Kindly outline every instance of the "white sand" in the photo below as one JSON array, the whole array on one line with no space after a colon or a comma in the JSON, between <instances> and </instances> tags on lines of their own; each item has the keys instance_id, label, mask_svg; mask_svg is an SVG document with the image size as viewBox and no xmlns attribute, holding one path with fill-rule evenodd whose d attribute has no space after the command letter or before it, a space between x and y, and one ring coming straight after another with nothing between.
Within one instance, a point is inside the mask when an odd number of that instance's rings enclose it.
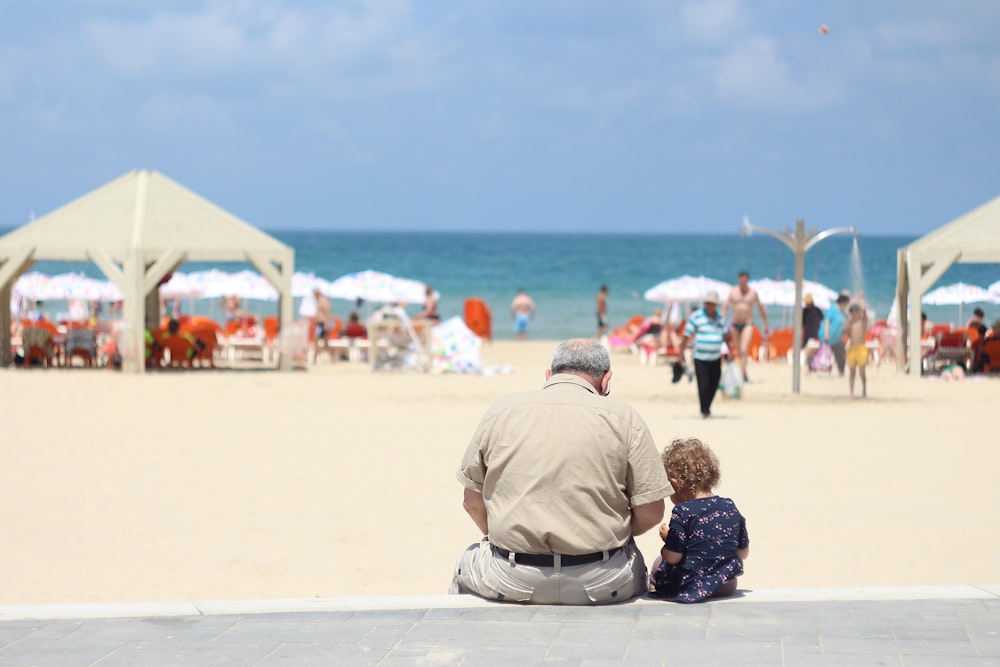
<instances>
[{"instance_id":1,"label":"white sand","mask_svg":"<svg viewBox=\"0 0 1000 667\"><path fill-rule=\"evenodd\" d=\"M174 372L137 377L101 370L0 370L5 409L0 497L2 604L428 594L445 593L458 552L480 536L461 508L462 487L453 478L460 456L482 412L498 395L540 386L554 342L503 342L485 347L485 364L511 363L517 372L495 377L373 374L366 365L323 363L304 372ZM802 394L794 397L787 365L753 365L745 397L738 401L717 400L710 422L699 418L694 384L670 384L668 367L642 368L634 356L615 354L613 393L641 410L661 448L676 436L698 436L715 448L724 466L720 493L734 498L748 519L752 547L742 586L752 588L996 583L1000 533L996 528L1000 451L994 417L1000 404L1000 379L954 383L905 377L889 367L870 369L868 401L849 401L846 379L803 377ZM650 561L660 546L653 531L639 540Z\"/></svg>"}]
</instances>

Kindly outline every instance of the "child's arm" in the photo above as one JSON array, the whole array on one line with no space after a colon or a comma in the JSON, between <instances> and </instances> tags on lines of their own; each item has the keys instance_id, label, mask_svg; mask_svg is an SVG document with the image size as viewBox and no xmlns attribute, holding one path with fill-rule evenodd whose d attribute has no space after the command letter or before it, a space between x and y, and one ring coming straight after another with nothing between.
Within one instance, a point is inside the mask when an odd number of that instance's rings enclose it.
<instances>
[{"instance_id":1,"label":"child's arm","mask_svg":"<svg viewBox=\"0 0 1000 667\"><path fill-rule=\"evenodd\" d=\"M661 556L665 562L672 565L680 563L683 558L684 554L673 551L665 546L661 548Z\"/></svg>"},{"instance_id":2,"label":"child's arm","mask_svg":"<svg viewBox=\"0 0 1000 667\"><path fill-rule=\"evenodd\" d=\"M660 554L664 561L669 564L678 564L683 558L683 553L676 552L669 549L665 546L662 546ZM659 526L659 535L666 543L669 533L669 524L665 522Z\"/></svg>"},{"instance_id":3,"label":"child's arm","mask_svg":"<svg viewBox=\"0 0 1000 667\"><path fill-rule=\"evenodd\" d=\"M736 553L738 557L745 560L749 555L749 538L746 526L746 522L745 519L741 518L738 541L738 546ZM740 545L746 545L744 546L739 546Z\"/></svg>"}]
</instances>

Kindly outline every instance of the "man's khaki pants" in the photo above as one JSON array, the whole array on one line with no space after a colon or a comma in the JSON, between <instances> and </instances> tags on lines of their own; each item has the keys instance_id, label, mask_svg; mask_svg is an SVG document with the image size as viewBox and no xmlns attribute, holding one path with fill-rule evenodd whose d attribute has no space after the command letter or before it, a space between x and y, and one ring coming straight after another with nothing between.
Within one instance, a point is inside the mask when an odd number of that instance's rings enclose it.
<instances>
[{"instance_id":1,"label":"man's khaki pants","mask_svg":"<svg viewBox=\"0 0 1000 667\"><path fill-rule=\"evenodd\" d=\"M539 604L594 605L622 602L647 592L646 568L641 554L632 541L606 560L567 567L557 566L541 567L516 563L495 552L488 541L483 541L468 548L459 558L450 590L451 594L472 593L488 599Z\"/></svg>"}]
</instances>

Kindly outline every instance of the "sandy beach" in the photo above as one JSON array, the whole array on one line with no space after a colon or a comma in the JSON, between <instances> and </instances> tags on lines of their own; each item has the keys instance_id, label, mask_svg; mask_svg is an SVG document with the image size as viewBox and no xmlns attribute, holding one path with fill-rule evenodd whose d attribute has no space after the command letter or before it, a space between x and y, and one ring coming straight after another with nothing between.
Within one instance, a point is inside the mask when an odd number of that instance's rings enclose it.
<instances>
[{"instance_id":1,"label":"sandy beach","mask_svg":"<svg viewBox=\"0 0 1000 667\"><path fill-rule=\"evenodd\" d=\"M134 376L100 370L0 369L5 409L0 497L0 527L8 545L0 552L1 604L366 596L445 593L457 554L480 536L461 508L462 489L454 477L459 458L484 409L501 394L539 387L554 342L498 342L484 347L484 365L511 364L513 373L490 376L375 374L367 365L323 362L301 373L244 370L179 372ZM673 437L698 436L715 448L723 465L722 494L733 498L747 518L752 544L742 588L775 588L996 583L1000 533L994 528L1000 455L992 416L1000 401L1000 378L960 382L908 378L891 366L869 367L869 400L849 400L846 378L803 377L801 395L791 394L791 371L786 364L754 364L743 399L716 402L714 420L699 418L694 384L670 384L669 367L643 368L631 354L614 354L613 394L637 406L662 449ZM649 561L660 542L652 531L638 540Z\"/></svg>"}]
</instances>

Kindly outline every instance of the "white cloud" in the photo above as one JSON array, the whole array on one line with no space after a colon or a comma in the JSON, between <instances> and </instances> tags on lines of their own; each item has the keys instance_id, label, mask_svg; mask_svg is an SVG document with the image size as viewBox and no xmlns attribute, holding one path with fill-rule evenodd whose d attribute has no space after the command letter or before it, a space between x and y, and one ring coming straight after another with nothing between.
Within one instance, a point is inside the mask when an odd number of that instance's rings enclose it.
<instances>
[{"instance_id":1,"label":"white cloud","mask_svg":"<svg viewBox=\"0 0 1000 667\"><path fill-rule=\"evenodd\" d=\"M744 32L748 21L744 13L741 0L695 0L685 4L681 9L681 20L686 36L693 39L707 41L719 41L730 37L739 32Z\"/></svg>"},{"instance_id":2,"label":"white cloud","mask_svg":"<svg viewBox=\"0 0 1000 667\"><path fill-rule=\"evenodd\" d=\"M881 46L896 51L912 52L931 49L936 50L960 45L963 37L963 32L955 22L942 19L907 20L905 18L882 23L876 28L876 36Z\"/></svg>"},{"instance_id":3,"label":"white cloud","mask_svg":"<svg viewBox=\"0 0 1000 667\"><path fill-rule=\"evenodd\" d=\"M156 79L225 80L228 86L242 82L275 79L285 84L291 81L348 78L397 82L398 86L412 85L412 73L436 63L439 53L431 39L422 35L414 23L410 0L368 0L345 7L343 3L301 9L254 0L237 4L221 3L199 12L158 12L140 21L108 18L90 21L85 32L92 48L113 71L134 79L152 77Z\"/></svg>"},{"instance_id":4,"label":"white cloud","mask_svg":"<svg viewBox=\"0 0 1000 667\"><path fill-rule=\"evenodd\" d=\"M786 58L782 56L775 39L760 34L749 38L716 61L712 69L712 79L718 97L727 104L733 104L740 109L775 112L785 114L813 111L825 108L837 100L836 83L832 80L824 78L806 78L804 74L796 75Z\"/></svg>"}]
</instances>

